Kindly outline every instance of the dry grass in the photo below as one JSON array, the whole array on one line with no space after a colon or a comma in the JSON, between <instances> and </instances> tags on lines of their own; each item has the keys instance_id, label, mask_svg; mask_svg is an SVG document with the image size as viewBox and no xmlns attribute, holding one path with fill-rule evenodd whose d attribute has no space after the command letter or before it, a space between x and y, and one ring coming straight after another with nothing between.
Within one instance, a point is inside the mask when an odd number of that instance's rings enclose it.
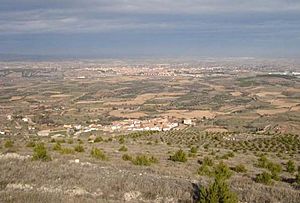
<instances>
[{"instance_id":1,"label":"dry grass","mask_svg":"<svg viewBox=\"0 0 300 203\"><path fill-rule=\"evenodd\" d=\"M238 91L233 92L229 93L233 96L237 97L242 95L242 93Z\"/></svg>"},{"instance_id":2,"label":"dry grass","mask_svg":"<svg viewBox=\"0 0 300 203\"><path fill-rule=\"evenodd\" d=\"M257 113L261 115L272 115L277 114L284 113L290 110L287 108L278 108L276 109L262 109L256 110Z\"/></svg>"},{"instance_id":3,"label":"dry grass","mask_svg":"<svg viewBox=\"0 0 300 203\"><path fill-rule=\"evenodd\" d=\"M255 202L273 202L279 201L296 202L300 192L292 187L286 180L295 178L284 171L280 176L284 177L283 181L274 181L275 185L271 187L262 185L254 182L253 178L264 169L258 168L255 165L257 158L253 153L259 150L279 150L283 148L287 150L290 142L298 151L298 136L294 135L249 135L229 133L206 133L193 128L179 131L122 135L129 154L135 157L140 153L157 158L158 162L149 166L136 166L130 162L122 160L123 153L119 152L120 146L118 136L110 141L93 143L88 143L88 137L81 137L81 143L86 151L80 153L76 152L71 154L64 155L52 150L54 144L47 138L42 138L52 158L51 162L35 162L23 155L32 154L32 148L28 148L23 140L14 140L21 156L6 156L0 159L0 170L3 174L0 178L0 202L12 201L17 202L36 202L40 201L47 202L72 202L76 201L87 202L99 201L110 202L122 202L126 198L131 198L132 202L146 201L151 202L176 202L180 200L191 203L198 190L194 183L206 185L209 178L204 176L198 177L197 172L199 165L199 161L209 156L215 164L223 160L230 168L242 163L248 169L242 176L236 172L230 182L232 189L238 193L240 201ZM192 146L198 147L197 152L192 156L187 156L187 162L182 163L169 160L170 156L180 149L189 152ZM94 147L103 149L108 160L104 161L96 159L90 156L90 152ZM62 143L63 148L72 148L79 144L75 139L73 143ZM232 157L225 157L231 150L237 150ZM223 138L236 137L241 140L229 141ZM294 162L299 164L299 156L295 154ZM276 152L272 152L268 157L273 160ZM280 164L280 158L273 161ZM294 152L292 147L289 152ZM248 151L242 153L242 149Z\"/></svg>"},{"instance_id":4,"label":"dry grass","mask_svg":"<svg viewBox=\"0 0 300 203\"><path fill-rule=\"evenodd\" d=\"M217 114L208 110L197 110L193 111L181 110L170 110L163 113L162 112L162 116L168 116L178 118L204 118L202 117L210 118L214 118L216 115Z\"/></svg>"},{"instance_id":5,"label":"dry grass","mask_svg":"<svg viewBox=\"0 0 300 203\"><path fill-rule=\"evenodd\" d=\"M239 200L242 202L251 202L255 203L268 202L283 202L296 203L299 201L300 197L300 193L299 191L288 188L269 186L267 186L260 184L255 183L251 180L247 178L243 177L235 177L231 182L231 186L239 195Z\"/></svg>"},{"instance_id":6,"label":"dry grass","mask_svg":"<svg viewBox=\"0 0 300 203\"><path fill-rule=\"evenodd\" d=\"M141 105L145 103L147 101L154 98L167 98L171 96L174 97L179 96L184 94L186 93L178 92L174 93L168 92L162 92L160 93L155 94L151 93L143 94L139 95L135 98L131 100L119 101L114 101L107 103L104 104L107 105L112 106L129 105Z\"/></svg>"},{"instance_id":7,"label":"dry grass","mask_svg":"<svg viewBox=\"0 0 300 203\"><path fill-rule=\"evenodd\" d=\"M142 112L131 112L119 110L112 110L114 111L110 111L109 114L109 115L121 118L138 118L147 116L147 114Z\"/></svg>"},{"instance_id":8,"label":"dry grass","mask_svg":"<svg viewBox=\"0 0 300 203\"><path fill-rule=\"evenodd\" d=\"M156 199L166 200L167 199L191 201L193 193L192 184L188 181L181 179L164 177L154 174L147 170L141 169L137 170L133 169L129 170L110 166L104 166L99 164L83 165L76 163L71 164L66 160L58 160L46 163L35 163L15 160L10 162L1 162L0 170L6 176L1 176L0 182L2 183L0 197L0 202L11 200L31 202L37 202L41 200L44 202L51 202L54 200L58 202L79 197L81 201L86 202L98 200L109 200L113 202L122 202L124 199L124 194L133 191L138 191L142 194L138 198L142 200L154 201ZM13 182L13 186L8 184Z\"/></svg>"}]
</instances>

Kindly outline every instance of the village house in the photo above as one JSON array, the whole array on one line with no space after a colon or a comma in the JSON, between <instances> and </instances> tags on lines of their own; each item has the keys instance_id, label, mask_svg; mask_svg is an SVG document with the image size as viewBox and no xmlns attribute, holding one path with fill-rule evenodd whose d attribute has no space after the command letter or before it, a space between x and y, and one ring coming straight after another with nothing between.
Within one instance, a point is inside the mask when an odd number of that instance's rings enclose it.
<instances>
[{"instance_id":1,"label":"village house","mask_svg":"<svg viewBox=\"0 0 300 203\"><path fill-rule=\"evenodd\" d=\"M138 120L132 119L121 121L117 121L112 123L111 128L112 131L168 131L179 126L178 122L171 120L168 118L153 118L155 119L143 120Z\"/></svg>"}]
</instances>

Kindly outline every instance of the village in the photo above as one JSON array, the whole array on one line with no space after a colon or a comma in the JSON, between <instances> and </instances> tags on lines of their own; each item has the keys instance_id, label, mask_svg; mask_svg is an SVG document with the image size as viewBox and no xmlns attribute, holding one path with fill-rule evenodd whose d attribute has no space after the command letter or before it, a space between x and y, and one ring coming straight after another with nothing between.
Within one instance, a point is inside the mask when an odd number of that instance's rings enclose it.
<instances>
[{"instance_id":1,"label":"village","mask_svg":"<svg viewBox=\"0 0 300 203\"><path fill-rule=\"evenodd\" d=\"M28 132L31 132L31 135L35 135L41 137L46 137L51 136L51 138L55 138L69 136L78 137L82 135L87 135L93 134L93 132L101 131L107 133L122 133L140 131L162 131L179 130L194 125L193 119L181 119L179 120L173 117L168 117L168 116L142 120L136 119L128 119L116 121L113 121L110 125L92 124L86 126L79 124L64 124L63 126L49 127L43 126L43 129L37 130L36 124L29 117L25 116L24 117L15 119L16 124L17 124L16 128L20 130L23 128L27 128ZM9 129L1 130L0 128L0 135L13 135ZM11 115L7 115L7 120L13 121L14 119Z\"/></svg>"}]
</instances>

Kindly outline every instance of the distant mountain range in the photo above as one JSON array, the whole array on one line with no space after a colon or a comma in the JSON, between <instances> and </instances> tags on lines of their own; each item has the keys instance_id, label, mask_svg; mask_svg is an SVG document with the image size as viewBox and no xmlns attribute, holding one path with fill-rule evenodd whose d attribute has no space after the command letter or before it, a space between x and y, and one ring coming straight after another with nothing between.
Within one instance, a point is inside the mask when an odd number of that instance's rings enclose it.
<instances>
[{"instance_id":1,"label":"distant mountain range","mask_svg":"<svg viewBox=\"0 0 300 203\"><path fill-rule=\"evenodd\" d=\"M13 54L9 53L9 54L4 53L0 53L0 61L36 61L53 60L71 59L76 59L76 57L56 56L52 55L41 55L23 54Z\"/></svg>"}]
</instances>

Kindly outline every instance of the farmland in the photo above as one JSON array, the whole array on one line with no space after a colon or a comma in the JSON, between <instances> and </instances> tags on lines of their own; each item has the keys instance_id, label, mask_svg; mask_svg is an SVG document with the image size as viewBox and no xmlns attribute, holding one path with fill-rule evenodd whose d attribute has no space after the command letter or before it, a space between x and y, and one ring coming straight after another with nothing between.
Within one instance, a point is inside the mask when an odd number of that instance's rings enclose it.
<instances>
[{"instance_id":1,"label":"farmland","mask_svg":"<svg viewBox=\"0 0 300 203\"><path fill-rule=\"evenodd\" d=\"M228 61L171 63L119 61L47 62L1 63L2 66L22 69L23 64L41 67L56 66L55 71L29 77L17 73L12 73L0 78L0 170L2 174L0 178L0 202L132 202L197 202L201 197L200 190L211 184L218 167L228 167L227 183L240 202L298 202L300 198L300 170L300 79L298 75L300 68L300 62L274 61Z\"/></svg>"}]
</instances>

